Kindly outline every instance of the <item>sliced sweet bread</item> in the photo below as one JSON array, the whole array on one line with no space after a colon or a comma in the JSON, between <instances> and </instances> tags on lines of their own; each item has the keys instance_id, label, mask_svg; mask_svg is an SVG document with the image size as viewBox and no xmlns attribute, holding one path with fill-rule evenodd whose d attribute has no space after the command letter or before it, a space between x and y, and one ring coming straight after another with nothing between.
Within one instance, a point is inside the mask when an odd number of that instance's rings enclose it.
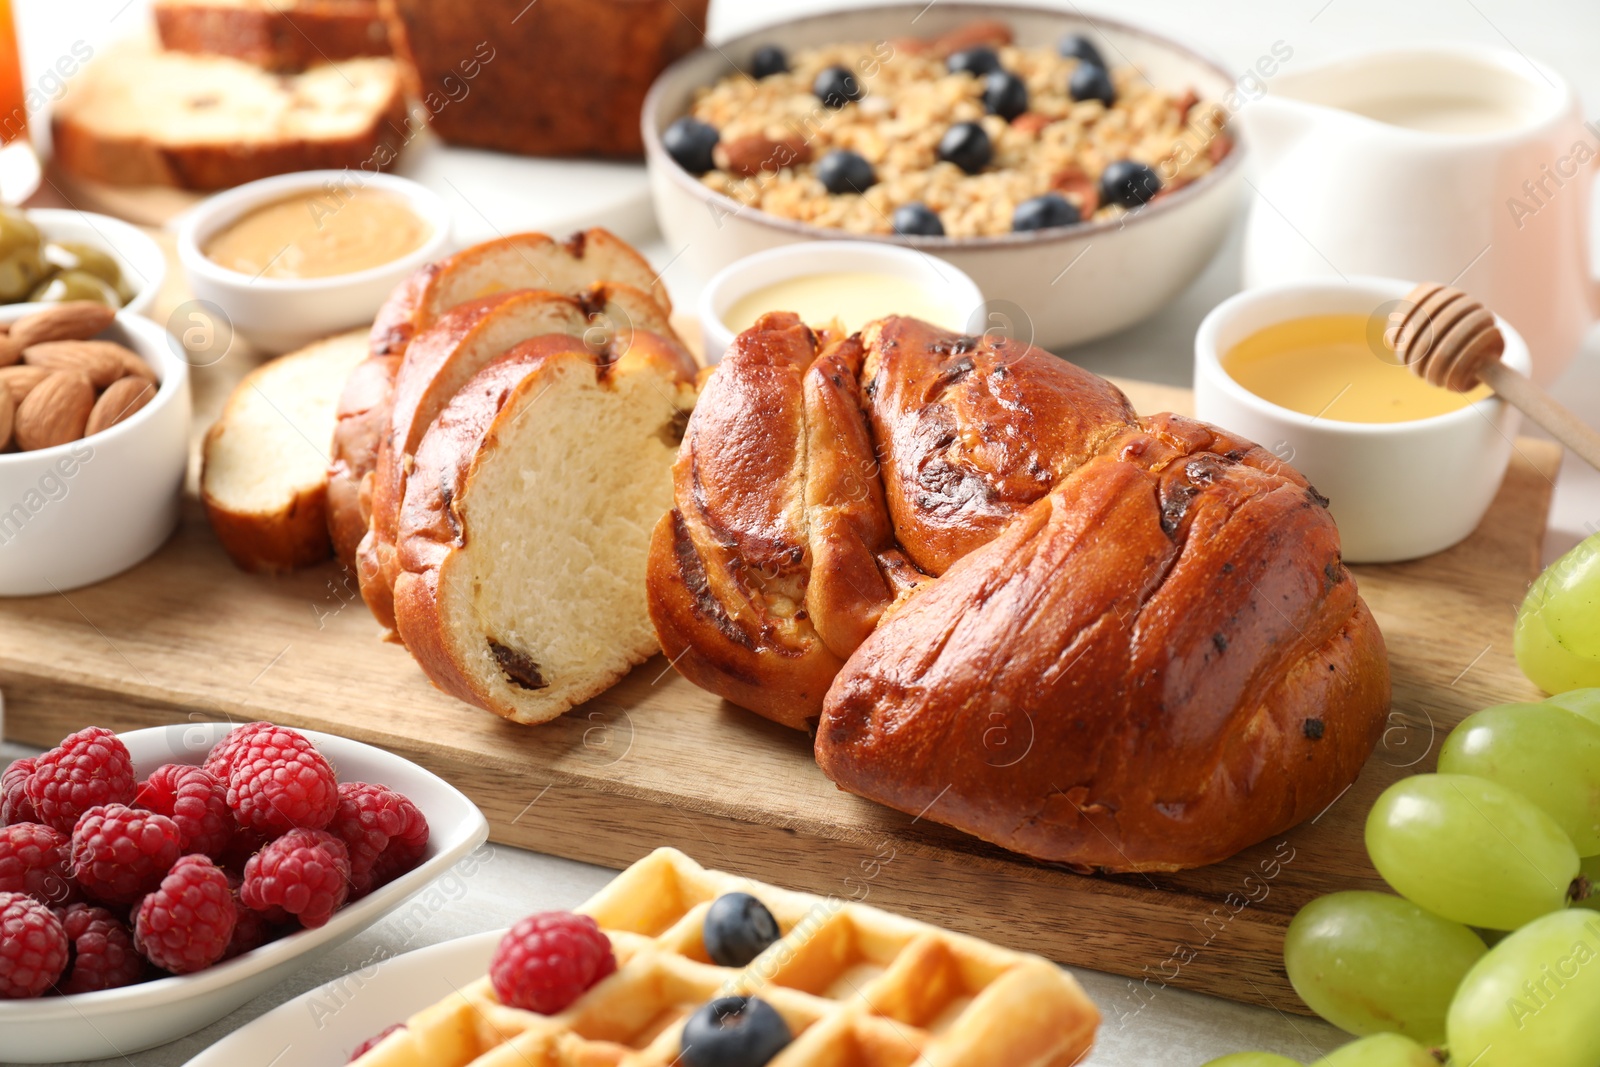
<instances>
[{"instance_id":1,"label":"sliced sweet bread","mask_svg":"<svg viewBox=\"0 0 1600 1067\"><path fill-rule=\"evenodd\" d=\"M166 49L198 54L231 56L272 71L297 71L321 63L390 54L387 27L376 0L155 0L152 8L161 42Z\"/></svg>"},{"instance_id":2,"label":"sliced sweet bread","mask_svg":"<svg viewBox=\"0 0 1600 1067\"><path fill-rule=\"evenodd\" d=\"M342 385L366 353L366 331L355 331L333 337L271 361L255 369L238 384L205 437L202 450L201 496L209 521L223 547L238 566L249 571L277 572L317 563L330 557L326 501L326 450Z\"/></svg>"},{"instance_id":3,"label":"sliced sweet bread","mask_svg":"<svg viewBox=\"0 0 1600 1067\"><path fill-rule=\"evenodd\" d=\"M598 359L577 339L551 335L525 342L479 371L448 403L417 446L399 522L400 573L393 590L398 633L430 679L447 693L520 723L545 722L609 687L658 648L645 601L645 570L651 527L672 498L671 466L693 399L692 369L656 345L634 344L616 360Z\"/></svg>"},{"instance_id":4,"label":"sliced sweet bread","mask_svg":"<svg viewBox=\"0 0 1600 1067\"><path fill-rule=\"evenodd\" d=\"M424 267L399 286L378 313L371 334L371 359L355 371L341 400L329 474L330 525L336 553L347 565L355 566L357 548L366 531L370 514L370 476L389 417L389 399L399 361L412 337L428 328L452 307L499 291L533 288L565 293L577 293L601 282L616 281L650 293L665 312L671 313L670 297L655 271L632 247L604 229L593 228L561 241L536 233L519 234L475 246Z\"/></svg>"},{"instance_id":5,"label":"sliced sweet bread","mask_svg":"<svg viewBox=\"0 0 1600 1067\"><path fill-rule=\"evenodd\" d=\"M556 333L585 339L593 361L612 357L607 353L625 350L637 337L641 345L656 347L693 377L695 363L673 334L665 313L649 295L625 285L601 284L575 297L537 290L503 292L455 307L410 343L396 375L388 427L381 440L369 491L369 528L356 555L363 596L381 625L394 628L392 589L400 570L395 554L398 520L411 458L425 431L456 392L489 362L525 339Z\"/></svg>"},{"instance_id":6,"label":"sliced sweet bread","mask_svg":"<svg viewBox=\"0 0 1600 1067\"><path fill-rule=\"evenodd\" d=\"M147 41L127 41L106 49L85 66L51 110L55 161L70 175L114 185L154 185L213 191L279 173L311 169L382 168L397 158L404 136L404 104L396 62L387 58L354 59L290 75L274 74L236 58L158 51Z\"/></svg>"}]
</instances>

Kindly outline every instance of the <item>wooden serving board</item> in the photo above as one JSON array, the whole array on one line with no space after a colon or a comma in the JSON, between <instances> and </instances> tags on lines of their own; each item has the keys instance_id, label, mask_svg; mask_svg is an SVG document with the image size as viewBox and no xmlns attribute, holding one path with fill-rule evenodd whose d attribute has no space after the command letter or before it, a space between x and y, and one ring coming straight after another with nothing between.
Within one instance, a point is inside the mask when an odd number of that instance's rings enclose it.
<instances>
[{"instance_id":1,"label":"wooden serving board","mask_svg":"<svg viewBox=\"0 0 1600 1067\"><path fill-rule=\"evenodd\" d=\"M604 696L543 727L517 727L434 691L403 649L383 642L350 577L331 564L277 580L243 574L229 564L191 497L176 536L151 560L112 581L50 598L0 600L0 677L6 738L44 746L91 722L119 729L217 719L274 721L336 732L413 758L465 790L489 816L494 840L621 869L661 843L677 845L713 866L820 893L860 899L1078 965L1128 975L1135 1009L1167 983L1300 1012L1281 965L1282 930L1299 906L1324 891L1379 885L1362 849L1362 821L1375 795L1395 778L1428 767L1449 726L1479 706L1536 695L1510 655L1513 611L1536 567L1559 452L1549 445L1523 439L1488 518L1470 540L1432 559L1354 570L1389 644L1396 697L1391 727L1358 783L1317 819L1216 866L1172 875L1087 877L1021 859L923 819L915 819L835 790L813 763L808 738L765 722L692 687L657 656ZM198 432L249 361L231 356L196 373ZM1188 391L1121 382L1141 411L1187 410Z\"/></svg>"}]
</instances>

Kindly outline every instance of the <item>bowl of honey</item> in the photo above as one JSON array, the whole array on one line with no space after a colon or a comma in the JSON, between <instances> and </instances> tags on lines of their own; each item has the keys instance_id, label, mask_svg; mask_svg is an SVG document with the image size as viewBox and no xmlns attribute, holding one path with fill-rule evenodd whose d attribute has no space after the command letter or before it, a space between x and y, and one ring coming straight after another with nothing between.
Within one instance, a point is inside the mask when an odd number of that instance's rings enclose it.
<instances>
[{"instance_id":1,"label":"bowl of honey","mask_svg":"<svg viewBox=\"0 0 1600 1067\"><path fill-rule=\"evenodd\" d=\"M1401 306L1413 283L1397 279L1354 277L1266 286L1245 291L1213 308L1196 333L1195 391L1197 416L1253 439L1302 472L1325 498L1340 529L1345 560L1354 563L1392 562L1433 554L1461 541L1481 522L1505 473L1521 415L1482 386L1464 395L1431 386L1400 363L1385 338L1390 312ZM1523 337L1503 321L1496 320L1505 338L1504 362L1527 374L1531 366Z\"/></svg>"}]
</instances>

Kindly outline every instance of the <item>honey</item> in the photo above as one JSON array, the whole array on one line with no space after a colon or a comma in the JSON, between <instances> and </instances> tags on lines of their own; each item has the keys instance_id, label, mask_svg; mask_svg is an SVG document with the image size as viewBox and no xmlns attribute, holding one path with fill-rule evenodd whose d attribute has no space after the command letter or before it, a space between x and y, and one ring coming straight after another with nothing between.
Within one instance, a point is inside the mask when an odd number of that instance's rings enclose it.
<instances>
[{"instance_id":1,"label":"honey","mask_svg":"<svg viewBox=\"0 0 1600 1067\"><path fill-rule=\"evenodd\" d=\"M1223 354L1221 361L1225 372L1242 387L1273 404L1316 418L1359 423L1394 423L1428 418L1453 412L1491 394L1484 385L1461 395L1429 384L1396 361L1395 355L1381 342L1381 324L1360 313L1309 316L1276 323L1250 335Z\"/></svg>"}]
</instances>

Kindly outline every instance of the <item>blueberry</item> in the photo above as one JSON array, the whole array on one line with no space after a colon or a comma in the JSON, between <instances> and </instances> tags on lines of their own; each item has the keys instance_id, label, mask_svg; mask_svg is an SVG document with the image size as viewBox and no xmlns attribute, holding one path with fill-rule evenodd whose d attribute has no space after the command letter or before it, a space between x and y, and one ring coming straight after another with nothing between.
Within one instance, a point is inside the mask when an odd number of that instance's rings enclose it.
<instances>
[{"instance_id":1,"label":"blueberry","mask_svg":"<svg viewBox=\"0 0 1600 1067\"><path fill-rule=\"evenodd\" d=\"M1068 58L1075 58L1081 61L1104 69L1108 66L1098 48L1086 37L1080 34L1069 34L1061 39L1058 45L1059 55Z\"/></svg>"},{"instance_id":2,"label":"blueberry","mask_svg":"<svg viewBox=\"0 0 1600 1067\"><path fill-rule=\"evenodd\" d=\"M1116 203L1128 208L1135 208L1149 202L1161 189L1162 182L1158 174L1146 164L1131 160L1122 160L1109 164L1102 173L1100 180L1100 198L1103 203Z\"/></svg>"},{"instance_id":3,"label":"blueberry","mask_svg":"<svg viewBox=\"0 0 1600 1067\"><path fill-rule=\"evenodd\" d=\"M741 892L732 892L717 898L709 908L703 923L702 938L707 953L713 962L724 967L744 967L779 938L780 932L776 921L768 909L754 896Z\"/></svg>"},{"instance_id":4,"label":"blueberry","mask_svg":"<svg viewBox=\"0 0 1600 1067\"><path fill-rule=\"evenodd\" d=\"M1010 121L1028 109L1029 97L1026 85L1020 77L1007 71L999 70L986 75L983 98L986 109L991 113Z\"/></svg>"},{"instance_id":5,"label":"blueberry","mask_svg":"<svg viewBox=\"0 0 1600 1067\"><path fill-rule=\"evenodd\" d=\"M995 49L979 46L952 53L947 60L947 70L951 73L966 73L980 77L1001 69L1001 62Z\"/></svg>"},{"instance_id":6,"label":"blueberry","mask_svg":"<svg viewBox=\"0 0 1600 1067\"><path fill-rule=\"evenodd\" d=\"M863 157L853 151L843 150L833 150L823 157L817 165L817 175L829 193L864 192L878 181L872 165Z\"/></svg>"},{"instance_id":7,"label":"blueberry","mask_svg":"<svg viewBox=\"0 0 1600 1067\"><path fill-rule=\"evenodd\" d=\"M789 60L784 50L774 45L765 45L760 47L753 53L750 68L751 77L762 79L774 74L785 73L790 70Z\"/></svg>"},{"instance_id":8,"label":"blueberry","mask_svg":"<svg viewBox=\"0 0 1600 1067\"><path fill-rule=\"evenodd\" d=\"M1049 193L1020 202L1014 210L1012 230L1016 232L1039 230L1072 225L1080 221L1080 212L1075 204L1056 193Z\"/></svg>"},{"instance_id":9,"label":"blueberry","mask_svg":"<svg viewBox=\"0 0 1600 1067\"><path fill-rule=\"evenodd\" d=\"M977 174L992 160L993 152L991 141L981 125L975 122L963 122L951 126L940 140L937 151L939 159L955 164L968 174Z\"/></svg>"},{"instance_id":10,"label":"blueberry","mask_svg":"<svg viewBox=\"0 0 1600 1067\"><path fill-rule=\"evenodd\" d=\"M686 116L672 123L662 134L663 147L675 162L691 174L700 175L714 168L713 150L720 140L720 134L713 126Z\"/></svg>"},{"instance_id":11,"label":"blueberry","mask_svg":"<svg viewBox=\"0 0 1600 1067\"><path fill-rule=\"evenodd\" d=\"M769 1003L756 997L728 996L713 1000L694 1012L686 1021L682 1033L680 1062L686 1067L761 1067L769 1062L791 1042L792 1035L785 1021Z\"/></svg>"},{"instance_id":12,"label":"blueberry","mask_svg":"<svg viewBox=\"0 0 1600 1067\"><path fill-rule=\"evenodd\" d=\"M945 230L939 215L924 203L914 202L897 207L892 216L892 226L896 234L904 236L945 236Z\"/></svg>"},{"instance_id":13,"label":"blueberry","mask_svg":"<svg viewBox=\"0 0 1600 1067\"><path fill-rule=\"evenodd\" d=\"M1080 63L1073 71L1069 79L1069 91L1073 100L1080 101L1091 99L1099 100L1107 107L1111 107L1116 101L1116 92L1110 77L1105 68L1088 63Z\"/></svg>"},{"instance_id":14,"label":"blueberry","mask_svg":"<svg viewBox=\"0 0 1600 1067\"><path fill-rule=\"evenodd\" d=\"M860 100L864 94L858 79L844 66L837 65L825 69L818 74L813 84L813 93L829 108L838 109L844 107L847 103Z\"/></svg>"}]
</instances>

